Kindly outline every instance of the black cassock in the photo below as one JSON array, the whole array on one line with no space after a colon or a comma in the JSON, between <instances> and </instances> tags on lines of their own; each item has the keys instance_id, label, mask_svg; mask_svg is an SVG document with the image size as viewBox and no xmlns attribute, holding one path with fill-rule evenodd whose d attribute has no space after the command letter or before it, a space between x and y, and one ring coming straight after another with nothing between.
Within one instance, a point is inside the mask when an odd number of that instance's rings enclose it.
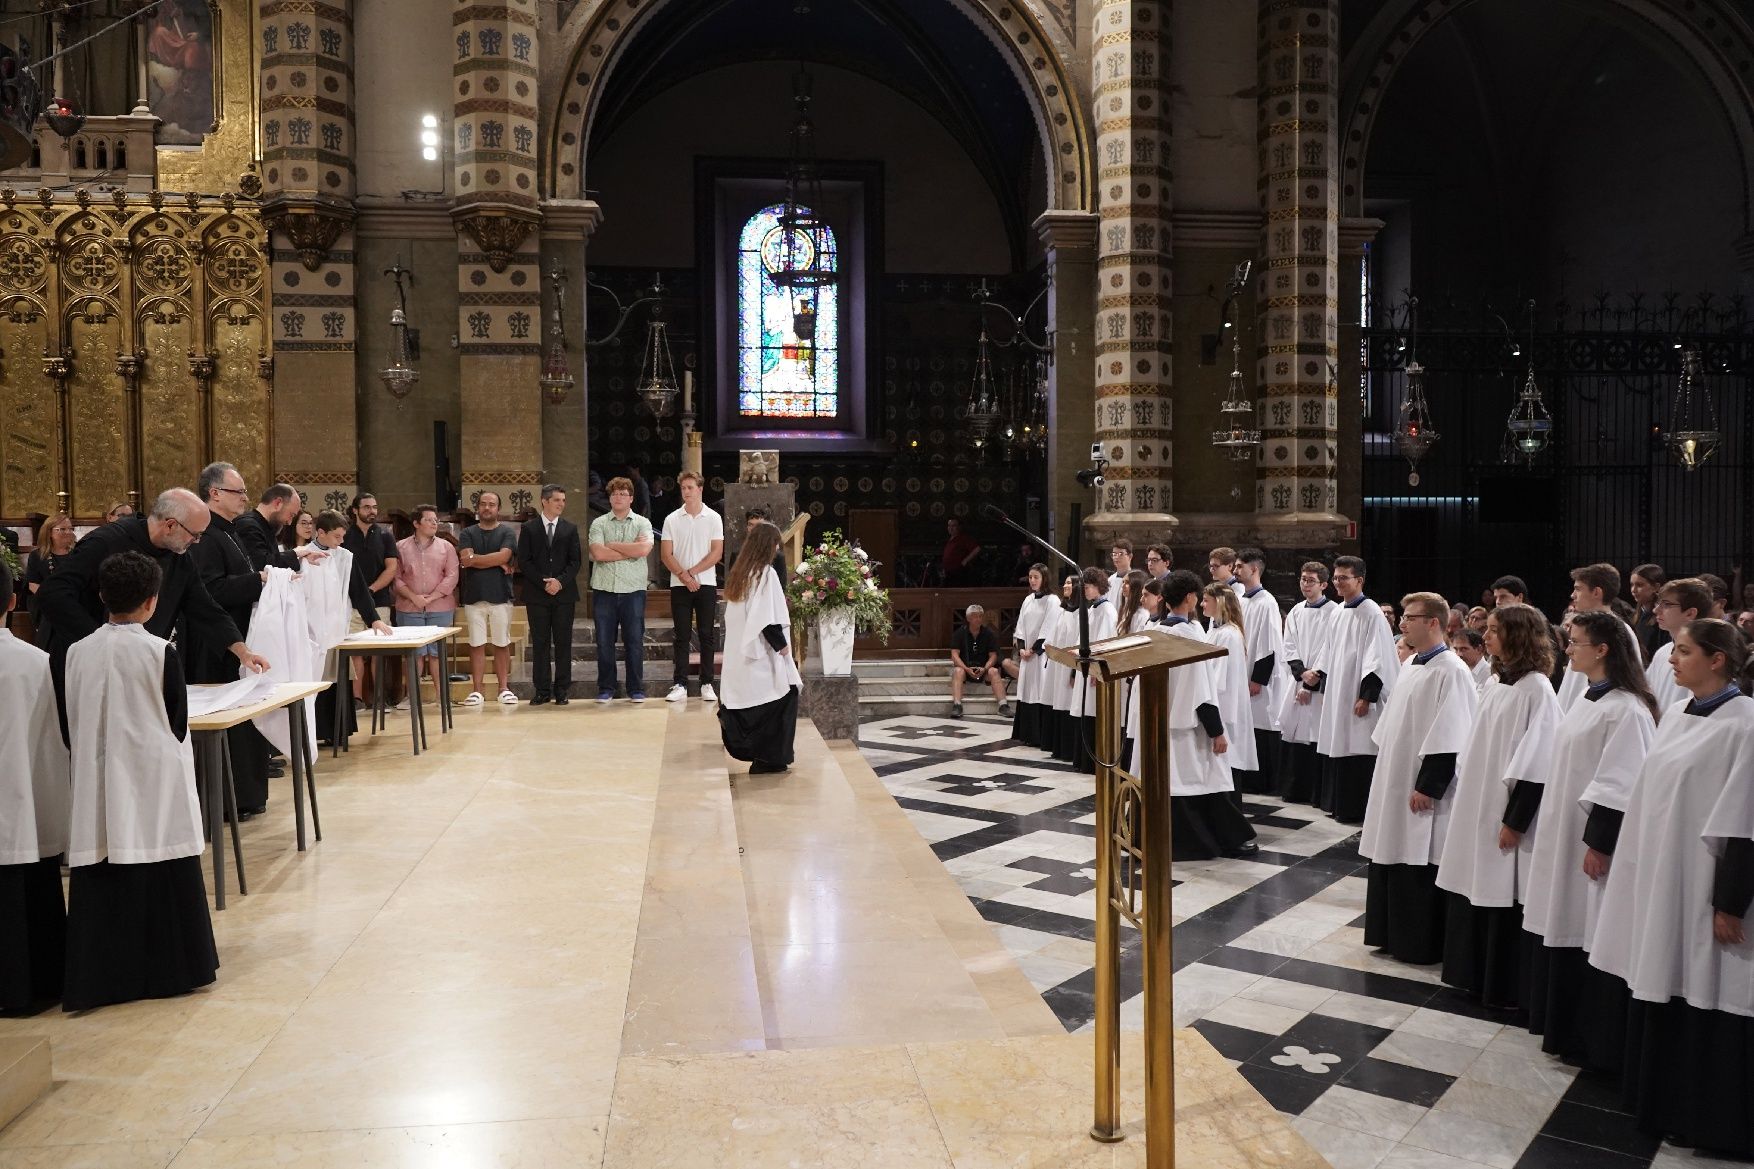
<instances>
[{"instance_id":1,"label":"black cassock","mask_svg":"<svg viewBox=\"0 0 1754 1169\"><path fill-rule=\"evenodd\" d=\"M188 555L195 564L208 593L229 615L237 630L248 630L252 610L262 591L261 576L246 554L233 524L215 513L202 539L190 547ZM250 722L226 731L239 809L264 807L268 797L269 744ZM228 647L230 643L218 640L229 631L216 631L199 623L185 622L179 627L179 645L183 647L187 680L194 685L233 682L239 678L239 663Z\"/></svg>"}]
</instances>

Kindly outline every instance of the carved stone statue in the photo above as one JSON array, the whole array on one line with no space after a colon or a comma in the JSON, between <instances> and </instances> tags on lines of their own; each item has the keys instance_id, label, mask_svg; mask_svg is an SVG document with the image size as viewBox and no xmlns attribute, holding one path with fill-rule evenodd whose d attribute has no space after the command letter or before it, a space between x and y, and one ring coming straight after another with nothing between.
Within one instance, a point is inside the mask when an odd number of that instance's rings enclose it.
<instances>
[{"instance_id":1,"label":"carved stone statue","mask_svg":"<svg viewBox=\"0 0 1754 1169\"><path fill-rule=\"evenodd\" d=\"M775 450L740 450L739 484L768 487L779 483L779 452Z\"/></svg>"}]
</instances>

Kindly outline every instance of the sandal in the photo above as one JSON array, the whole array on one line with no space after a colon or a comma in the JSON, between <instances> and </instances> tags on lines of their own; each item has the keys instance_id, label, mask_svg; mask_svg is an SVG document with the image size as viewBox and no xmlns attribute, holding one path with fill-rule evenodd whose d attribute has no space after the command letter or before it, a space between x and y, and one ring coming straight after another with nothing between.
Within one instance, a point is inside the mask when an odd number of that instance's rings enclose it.
<instances>
[{"instance_id":1,"label":"sandal","mask_svg":"<svg viewBox=\"0 0 1754 1169\"><path fill-rule=\"evenodd\" d=\"M462 701L461 705L469 707L480 706L484 704L484 697L480 692L475 691L467 695L467 697Z\"/></svg>"},{"instance_id":2,"label":"sandal","mask_svg":"<svg viewBox=\"0 0 1754 1169\"><path fill-rule=\"evenodd\" d=\"M519 699L517 695L508 689L501 691L498 696L498 700L501 704L510 705L515 705L519 703Z\"/></svg>"}]
</instances>

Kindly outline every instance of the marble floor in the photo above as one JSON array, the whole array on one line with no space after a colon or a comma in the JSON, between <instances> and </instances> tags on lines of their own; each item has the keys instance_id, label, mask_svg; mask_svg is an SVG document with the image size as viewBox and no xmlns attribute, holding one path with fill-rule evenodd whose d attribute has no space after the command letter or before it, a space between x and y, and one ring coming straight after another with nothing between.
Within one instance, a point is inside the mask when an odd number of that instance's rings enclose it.
<instances>
[{"instance_id":1,"label":"marble floor","mask_svg":"<svg viewBox=\"0 0 1754 1169\"><path fill-rule=\"evenodd\" d=\"M1143 1166L1138 1123L1119 1146L1089 1141L1091 1041L1069 1030L853 744L827 744L801 723L797 766L780 778L729 773L712 712L694 701L682 709L664 704L458 710L457 729L412 759L398 721L318 769L324 840L299 854L283 783L265 816L242 827L250 890L213 917L222 965L216 985L182 998L0 1021L0 1036L47 1036L53 1047L54 1087L0 1132L0 1169L383 1167L915 1166L966 1169L1006 1166ZM1178 1138L1187 1162L1227 1169L1318 1169L1322 1161L1287 1119L1247 1090L1206 1036L1178 1034ZM1123 1086L1124 1116L1141 1113L1140 1056L1131 1040Z\"/></svg>"},{"instance_id":2,"label":"marble floor","mask_svg":"<svg viewBox=\"0 0 1754 1169\"><path fill-rule=\"evenodd\" d=\"M1175 897L1176 1023L1202 1033L1336 1169L1694 1169L1728 1164L1662 1144L1636 1131L1614 1088L1541 1053L1538 1037L1439 983L1434 967L1412 967L1375 954L1363 946L1364 863L1355 850L1356 833L1313 809L1252 796L1244 807L1256 827L1261 852L1250 858L1177 864ZM863 724L859 748L889 791L1069 1033L1087 1030L1092 1016L1094 876L1093 780L1010 738L1008 722L994 718L906 716ZM1123 1027L1141 1027L1139 935L1128 927L1123 952Z\"/></svg>"}]
</instances>

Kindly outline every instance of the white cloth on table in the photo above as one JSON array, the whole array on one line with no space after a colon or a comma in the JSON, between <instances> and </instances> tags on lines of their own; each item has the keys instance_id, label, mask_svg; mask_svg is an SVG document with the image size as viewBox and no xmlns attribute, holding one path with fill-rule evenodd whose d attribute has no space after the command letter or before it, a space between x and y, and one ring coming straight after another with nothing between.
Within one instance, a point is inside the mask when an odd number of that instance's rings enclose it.
<instances>
[{"instance_id":1,"label":"white cloth on table","mask_svg":"<svg viewBox=\"0 0 1754 1169\"><path fill-rule=\"evenodd\" d=\"M165 642L137 624L106 624L68 649L66 667L67 716L72 747L72 805L69 865L84 866L107 860L120 864L149 863L202 854L205 839L195 784L193 752L189 734L179 741L171 728L164 700Z\"/></svg>"},{"instance_id":2,"label":"white cloth on table","mask_svg":"<svg viewBox=\"0 0 1754 1169\"><path fill-rule=\"evenodd\" d=\"M0 865L32 864L67 851L71 808L71 760L60 730L48 654L0 627Z\"/></svg>"}]
</instances>

